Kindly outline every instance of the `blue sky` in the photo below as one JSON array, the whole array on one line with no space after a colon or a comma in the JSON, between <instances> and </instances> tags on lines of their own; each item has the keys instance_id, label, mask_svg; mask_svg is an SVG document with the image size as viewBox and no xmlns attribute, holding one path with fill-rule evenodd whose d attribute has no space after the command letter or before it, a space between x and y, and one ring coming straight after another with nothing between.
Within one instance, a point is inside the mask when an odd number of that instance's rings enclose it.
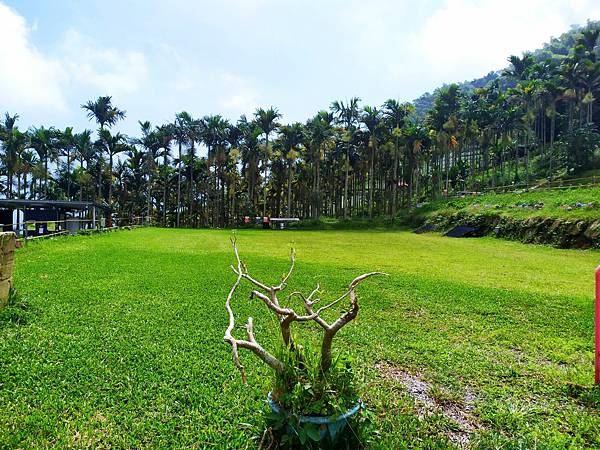
<instances>
[{"instance_id":1,"label":"blue sky","mask_svg":"<svg viewBox=\"0 0 600 450\"><path fill-rule=\"evenodd\" d=\"M600 19L600 2L589 0L425 0L421 1L381 0L225 0L217 1L187 0L0 0L0 112L20 113L21 128L39 124L94 128L78 105L100 95L113 95L115 104L127 111L127 119L118 127L129 135L138 132L137 120L149 120L156 125L173 119L175 112L186 110L196 117L217 112L235 121L242 113L251 114L257 106L276 106L284 116L283 121L303 121L320 109L326 109L332 100L360 96L366 104L379 105L389 97L407 101L446 82L469 80L505 66L506 56L534 48L587 19Z\"/></svg>"}]
</instances>

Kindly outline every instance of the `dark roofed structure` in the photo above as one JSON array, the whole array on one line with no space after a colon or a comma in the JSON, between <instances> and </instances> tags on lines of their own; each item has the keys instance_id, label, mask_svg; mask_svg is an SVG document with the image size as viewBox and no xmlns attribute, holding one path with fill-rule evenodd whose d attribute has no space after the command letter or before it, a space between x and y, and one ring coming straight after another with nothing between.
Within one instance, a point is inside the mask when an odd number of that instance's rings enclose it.
<instances>
[{"instance_id":1,"label":"dark roofed structure","mask_svg":"<svg viewBox=\"0 0 600 450\"><path fill-rule=\"evenodd\" d=\"M0 223L4 231L15 231L19 236L24 237L33 235L37 236L59 232L66 232L75 233L82 228L96 228L99 221L110 213L110 208L106 205L84 201L48 200L0 199Z\"/></svg>"},{"instance_id":2,"label":"dark roofed structure","mask_svg":"<svg viewBox=\"0 0 600 450\"><path fill-rule=\"evenodd\" d=\"M50 200L37 200L15 199L0 199L0 208L24 209L43 208L55 208L69 210L87 210L91 208L95 208L102 209L106 211L110 209L107 205L103 205L98 203L83 201Z\"/></svg>"}]
</instances>

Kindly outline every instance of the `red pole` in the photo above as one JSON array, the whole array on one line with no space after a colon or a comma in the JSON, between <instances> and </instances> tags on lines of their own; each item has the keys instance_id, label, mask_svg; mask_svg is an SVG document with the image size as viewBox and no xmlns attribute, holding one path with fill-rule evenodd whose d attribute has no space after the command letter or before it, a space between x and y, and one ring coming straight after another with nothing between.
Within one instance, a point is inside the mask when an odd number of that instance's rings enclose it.
<instances>
[{"instance_id":1,"label":"red pole","mask_svg":"<svg viewBox=\"0 0 600 450\"><path fill-rule=\"evenodd\" d=\"M596 277L595 320L595 348L594 352L595 368L595 384L600 384L600 265L596 270Z\"/></svg>"}]
</instances>

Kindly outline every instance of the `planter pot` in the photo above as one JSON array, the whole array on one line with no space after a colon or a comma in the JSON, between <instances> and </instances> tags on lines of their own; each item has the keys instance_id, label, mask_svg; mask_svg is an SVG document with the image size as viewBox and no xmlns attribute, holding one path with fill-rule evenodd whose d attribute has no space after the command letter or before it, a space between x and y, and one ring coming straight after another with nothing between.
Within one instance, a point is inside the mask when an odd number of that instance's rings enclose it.
<instances>
[{"instance_id":1,"label":"planter pot","mask_svg":"<svg viewBox=\"0 0 600 450\"><path fill-rule=\"evenodd\" d=\"M300 425L307 423L315 424L318 427L321 440L328 438L334 443L339 434L343 431L347 424L347 419L356 414L360 409L364 407L362 400L358 399L357 403L351 408L345 412L339 415L326 417L322 416L299 416L299 421ZM273 400L271 391L268 394L268 402L272 411L277 414L283 414L287 417L290 416L288 412L282 408ZM288 431L292 433L292 428L288 426Z\"/></svg>"}]
</instances>

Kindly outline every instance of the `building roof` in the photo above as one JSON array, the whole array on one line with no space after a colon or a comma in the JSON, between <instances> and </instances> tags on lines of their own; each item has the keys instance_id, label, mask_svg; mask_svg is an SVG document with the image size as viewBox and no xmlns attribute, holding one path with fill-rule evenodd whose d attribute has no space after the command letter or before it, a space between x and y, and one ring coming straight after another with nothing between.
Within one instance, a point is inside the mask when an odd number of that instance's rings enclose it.
<instances>
[{"instance_id":1,"label":"building roof","mask_svg":"<svg viewBox=\"0 0 600 450\"><path fill-rule=\"evenodd\" d=\"M17 209L47 209L51 208L67 210L86 210L94 207L106 210L111 210L108 206L92 202L80 201L52 200L36 200L14 199L0 199L0 208Z\"/></svg>"}]
</instances>

